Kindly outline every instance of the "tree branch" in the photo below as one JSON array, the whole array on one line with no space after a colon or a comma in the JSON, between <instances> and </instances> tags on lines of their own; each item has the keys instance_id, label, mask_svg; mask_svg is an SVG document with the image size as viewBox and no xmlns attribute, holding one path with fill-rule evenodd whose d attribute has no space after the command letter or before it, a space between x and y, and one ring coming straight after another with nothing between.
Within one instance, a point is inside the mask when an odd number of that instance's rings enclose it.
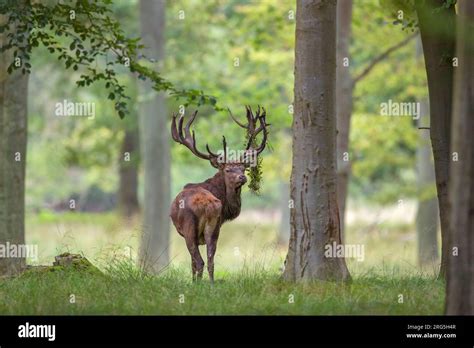
<instances>
[{"instance_id":1,"label":"tree branch","mask_svg":"<svg viewBox=\"0 0 474 348\"><path fill-rule=\"evenodd\" d=\"M414 38L418 35L418 32L416 32L411 35L407 37L403 40L391 47L390 47L385 51L371 61L364 70L353 79L353 86L355 86L358 82L369 74L376 65L385 59L393 52L402 47L406 45Z\"/></svg>"}]
</instances>

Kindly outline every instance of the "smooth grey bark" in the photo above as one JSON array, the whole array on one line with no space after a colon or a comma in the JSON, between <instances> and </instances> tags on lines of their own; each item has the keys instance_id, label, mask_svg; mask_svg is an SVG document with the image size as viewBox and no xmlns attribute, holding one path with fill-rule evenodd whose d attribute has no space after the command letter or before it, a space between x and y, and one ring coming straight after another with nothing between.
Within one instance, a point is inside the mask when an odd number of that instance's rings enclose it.
<instances>
[{"instance_id":1,"label":"smooth grey bark","mask_svg":"<svg viewBox=\"0 0 474 348\"><path fill-rule=\"evenodd\" d=\"M139 154L138 156L139 149L138 140L139 142L138 126L125 129L125 134L122 143L119 160L119 190L118 199L119 210L122 216L126 218L129 218L139 212L138 191L138 174ZM127 153L130 157L129 161L124 160Z\"/></svg>"},{"instance_id":2,"label":"smooth grey bark","mask_svg":"<svg viewBox=\"0 0 474 348\"><path fill-rule=\"evenodd\" d=\"M7 68L13 59L12 51L0 53L0 245L6 248L10 245L25 245L25 226L24 222L26 153L27 137L27 116L28 74L23 75L18 69L8 75ZM0 257L0 276L9 276L18 274L24 269L26 260L22 257ZM7 33L1 33L0 38L0 45L5 42ZM5 16L0 16L0 23L6 21Z\"/></svg>"},{"instance_id":3,"label":"smooth grey bark","mask_svg":"<svg viewBox=\"0 0 474 348\"><path fill-rule=\"evenodd\" d=\"M419 100L420 106L420 117L418 121L419 132L420 136L417 151L417 183L419 190L419 198L416 218L416 222L418 249L418 261L420 266L434 267L438 261L438 243L437 234L439 222L439 216L438 203L436 197L425 197L426 191L430 187L435 184L435 179L434 164L432 158L432 150L430 145L429 128L430 124L429 119L429 103L426 96ZM420 37L418 37L416 44L416 52L417 60L421 63L423 55L423 51Z\"/></svg>"},{"instance_id":4,"label":"smooth grey bark","mask_svg":"<svg viewBox=\"0 0 474 348\"><path fill-rule=\"evenodd\" d=\"M453 66L452 59L454 55L455 33L455 15L454 5L446 9L443 5L445 0L421 0L415 2L423 48L428 84L430 107L430 136L433 150L437 191L440 216L442 247L441 263L439 277L445 277L448 259L451 248L449 238L449 213L448 190L449 166L451 159L450 145L451 139L451 120L453 88Z\"/></svg>"},{"instance_id":5,"label":"smooth grey bark","mask_svg":"<svg viewBox=\"0 0 474 348\"><path fill-rule=\"evenodd\" d=\"M351 34L352 12L352 0L337 1L337 64L336 87L337 138L337 192L341 230L341 238L344 242L345 218L346 204L349 178L351 170L351 164L349 154L349 145L350 123L353 104L353 83L348 63L344 67L344 59L349 59L349 47Z\"/></svg>"},{"instance_id":6,"label":"smooth grey bark","mask_svg":"<svg viewBox=\"0 0 474 348\"><path fill-rule=\"evenodd\" d=\"M296 14L295 79L294 117L292 126L293 134L293 164L291 176L291 198L295 204L291 212L291 233L288 252L285 263L283 278L290 281L311 280L349 280L350 276L344 257L325 257L325 245L341 244L340 225L337 201L336 184L336 120L335 99L336 57L336 0L317 1L298 0Z\"/></svg>"},{"instance_id":7,"label":"smooth grey bark","mask_svg":"<svg viewBox=\"0 0 474 348\"><path fill-rule=\"evenodd\" d=\"M474 1L458 0L457 43L456 55L459 60L459 65L455 70L453 100L452 151L458 154L458 161L452 161L450 169L450 202L451 206L450 227L452 246L457 249L457 253L449 253L446 292L446 313L450 315L474 315L474 173L474 41L472 35L474 31Z\"/></svg>"},{"instance_id":8,"label":"smooth grey bark","mask_svg":"<svg viewBox=\"0 0 474 348\"><path fill-rule=\"evenodd\" d=\"M163 94L154 92L149 84L141 91L145 101L141 102L139 122L141 156L144 172L143 229L139 257L139 264L148 272L156 273L162 270L169 262L170 226L169 220L170 192L170 149L165 100ZM161 0L140 0L141 32L144 44L148 48L143 53L150 58L154 58L159 62L163 60L164 50L165 2Z\"/></svg>"},{"instance_id":9,"label":"smooth grey bark","mask_svg":"<svg viewBox=\"0 0 474 348\"><path fill-rule=\"evenodd\" d=\"M421 266L432 266L437 265L438 259L438 243L437 234L439 222L439 216L438 203L436 197L426 198L424 196L425 192L431 185L435 185L435 181L434 164L432 160L432 150L430 145L429 130L425 129L419 129L420 135L419 144L417 150L417 184L420 196L417 209L416 222L418 249L418 261ZM418 123L419 127L429 127L429 106L427 100L420 100L420 109L421 116Z\"/></svg>"},{"instance_id":10,"label":"smooth grey bark","mask_svg":"<svg viewBox=\"0 0 474 348\"><path fill-rule=\"evenodd\" d=\"M280 206L281 216L279 230L278 243L282 245L288 245L289 240L290 236L290 209L289 205L290 193L289 183L284 181L279 182L280 200Z\"/></svg>"}]
</instances>

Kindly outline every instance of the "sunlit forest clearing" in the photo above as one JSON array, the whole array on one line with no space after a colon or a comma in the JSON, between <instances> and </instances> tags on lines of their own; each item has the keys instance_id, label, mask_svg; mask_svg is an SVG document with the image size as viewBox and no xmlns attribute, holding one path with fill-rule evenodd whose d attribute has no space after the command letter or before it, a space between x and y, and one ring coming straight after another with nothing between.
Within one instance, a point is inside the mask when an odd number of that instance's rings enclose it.
<instances>
[{"instance_id":1,"label":"sunlit forest clearing","mask_svg":"<svg viewBox=\"0 0 474 348\"><path fill-rule=\"evenodd\" d=\"M26 274L13 282L0 286L0 293L10 299L0 305L0 312L12 314L186 314L196 315L211 314L296 314L300 315L331 314L429 314L441 314L443 310L444 282L436 279L436 269L420 270L416 264L415 232L410 224L389 222L379 224L376 228L365 225L349 227L348 240L363 238L366 250L364 263L349 258L348 266L354 277L353 282L342 287L331 282L318 282L297 285L283 282L278 274L283 264L286 249L274 239L278 225L269 223L237 221L223 228L216 258L216 283L212 288L205 277L201 284L193 284L190 279L189 258L180 236L172 233L170 266L157 277L148 277L140 273L136 266L137 230L121 222L115 214L100 215L67 213L61 216L41 215L27 221L27 226L37 226L28 238L46 238L48 244L39 260L40 265L50 262L54 256L65 251L85 254L106 276L74 271L60 271L43 274ZM75 304L70 303L70 295L75 294ZM399 294L404 296L403 303L399 303Z\"/></svg>"},{"instance_id":2,"label":"sunlit forest clearing","mask_svg":"<svg viewBox=\"0 0 474 348\"><path fill-rule=\"evenodd\" d=\"M34 216L27 220L28 242L33 244L44 240L38 260L30 260L32 264L50 264L55 256L63 252L79 253L88 258L101 268L105 268L114 260L136 260L139 241L140 229L139 218L126 222L114 213L101 214L87 213L71 213L53 214L45 212ZM365 255L363 260L349 259L349 266L354 273L361 275L367 272L380 275L392 272L401 276L415 274L420 271L417 261L416 236L414 227L410 221L410 215L403 215L408 211L415 212L413 201L410 208L402 210L397 206L391 207L377 207L359 209L354 212L348 210L348 217L355 219L348 226L348 244L355 242L365 245ZM252 269L256 267L271 270L282 268L286 253L285 244L278 241L279 217L278 212L265 212L244 211L240 217L232 224L224 225L216 255L218 267L217 271L221 274L232 271L238 271L248 267ZM187 269L189 265L189 257L181 236L173 229L171 233L171 259L169 267ZM436 268L428 266L421 271L427 276L436 276Z\"/></svg>"},{"instance_id":3,"label":"sunlit forest clearing","mask_svg":"<svg viewBox=\"0 0 474 348\"><path fill-rule=\"evenodd\" d=\"M205 277L201 284L193 284L190 279L189 258L181 237L172 231L170 264L158 277L152 277L142 274L135 264L139 226L135 221L123 222L115 213L101 214L82 213L40 214L27 220L28 240L32 243L46 240L38 260L31 263L48 264L57 255L65 251L83 254L103 271L105 275L74 271L59 271L40 274L28 273L11 283L1 285L0 290L10 300L0 305L0 312L12 314L188 314L196 315L209 314L301 314L305 315L324 314L441 314L443 310L444 282L436 279L436 268L421 269L417 265L416 236L414 228L407 217L400 216L397 206L355 212L360 219L349 224L347 235L348 243L356 241L365 245L365 256L363 262L348 258L348 266L354 278L353 282L342 287L331 282L317 282L296 285L283 282L279 276L286 252L285 246L276 239L278 226L276 214L243 214L236 222L223 227L216 257L216 283L212 288ZM374 224L362 219L364 212L370 222L374 214L380 218ZM69 302L72 293L75 297L75 304ZM404 296L403 303L398 302L400 293ZM250 224L248 215L255 219ZM349 218L353 214L349 205Z\"/></svg>"}]
</instances>

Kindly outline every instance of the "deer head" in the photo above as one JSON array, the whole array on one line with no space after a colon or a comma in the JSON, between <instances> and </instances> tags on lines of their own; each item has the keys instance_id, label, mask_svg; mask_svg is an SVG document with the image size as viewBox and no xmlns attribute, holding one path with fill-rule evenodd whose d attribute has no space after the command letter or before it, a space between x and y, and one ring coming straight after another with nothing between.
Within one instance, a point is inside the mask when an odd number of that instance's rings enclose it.
<instances>
[{"instance_id":1,"label":"deer head","mask_svg":"<svg viewBox=\"0 0 474 348\"><path fill-rule=\"evenodd\" d=\"M197 157L209 161L211 165L223 173L225 179L226 187L231 188L237 191L248 181L245 175L245 170L255 164L258 156L265 148L267 140L269 124L266 123L266 110L259 106L255 115L253 113L250 106L246 106L246 113L247 123L242 123L235 118L228 110L233 121L246 130L248 139L247 144L245 149L237 152L233 152L232 156L228 156L228 150L225 136L222 137L223 150L217 154L212 151L207 143L205 147L207 152L206 154L197 149L196 144L196 139L194 130L191 132L190 128L196 117L198 111L196 110L189 119L183 130L184 118L182 114L177 121L177 114L172 114L171 133L174 141L185 146ZM255 146L257 136L263 132L261 143Z\"/></svg>"}]
</instances>

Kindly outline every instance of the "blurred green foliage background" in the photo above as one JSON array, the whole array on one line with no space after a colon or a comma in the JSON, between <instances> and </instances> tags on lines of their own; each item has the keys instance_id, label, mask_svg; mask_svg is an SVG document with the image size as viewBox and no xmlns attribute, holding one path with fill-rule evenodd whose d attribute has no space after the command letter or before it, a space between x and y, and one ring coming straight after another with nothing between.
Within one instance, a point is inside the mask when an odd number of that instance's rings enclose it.
<instances>
[{"instance_id":1,"label":"blurred green foliage background","mask_svg":"<svg viewBox=\"0 0 474 348\"><path fill-rule=\"evenodd\" d=\"M294 52L295 6L292 1L202 1L184 0L168 2L167 10L165 62L158 65L169 80L182 88L198 88L217 97L220 105L229 107L235 116L244 118L244 104L266 106L271 127L270 149L264 156L264 180L260 198L244 191L243 209L277 207L280 199L279 182L288 180L291 169L291 136ZM126 128L136 121L139 101L150 96L139 94L137 81L125 73L120 77L126 82L131 101L131 114L120 121L100 84L88 89L76 89L74 72L57 69L47 51L38 50L34 56L31 80L27 182L27 210L43 210L74 195L83 196L94 187L113 196L117 189L119 148ZM426 97L425 72L415 54L415 39L376 66L370 74L356 85L351 130L350 156L353 161L349 195L350 201L362 201L366 204L395 204L399 198L415 198L415 152L419 131L410 117L380 117L380 103L388 101L413 102ZM350 67L354 77L376 56L390 46L406 37L407 33L392 23L390 11L373 1L354 1ZM226 112L216 113L209 107L202 107L195 125L198 143L203 146L207 141L214 150L220 147L221 135L225 134L231 147L240 148L245 134L235 126ZM185 183L200 181L211 175L214 170L204 161L198 160L183 147L172 145L172 194L176 193ZM95 102L97 116L92 120L83 119L67 120L54 116L54 104L65 100ZM124 1L114 3L115 14L129 36L139 36L138 1ZM180 100L168 99L169 114L179 108Z\"/></svg>"}]
</instances>

